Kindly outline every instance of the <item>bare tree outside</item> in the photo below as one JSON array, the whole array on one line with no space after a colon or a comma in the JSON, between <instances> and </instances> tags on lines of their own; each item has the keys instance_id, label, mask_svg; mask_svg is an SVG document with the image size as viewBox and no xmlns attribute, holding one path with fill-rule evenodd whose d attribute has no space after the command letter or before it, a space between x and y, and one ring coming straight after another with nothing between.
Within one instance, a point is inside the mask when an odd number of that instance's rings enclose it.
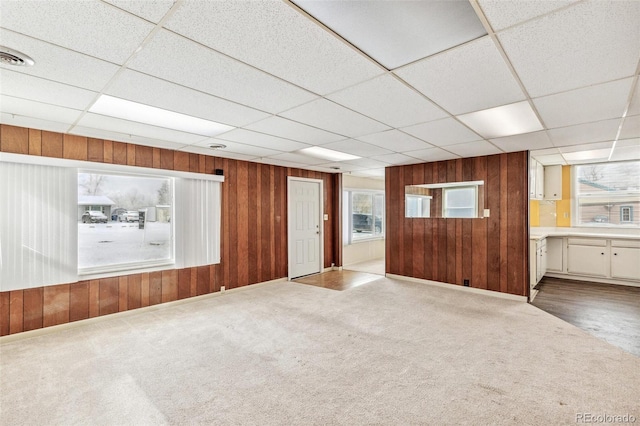
<instances>
[{"instance_id":1,"label":"bare tree outside","mask_svg":"<svg viewBox=\"0 0 640 426\"><path fill-rule=\"evenodd\" d=\"M79 180L78 185L83 193L80 195L91 195L93 196L102 194L102 189L105 183L107 178L105 175L97 174L88 174L84 173L79 175Z\"/></svg>"}]
</instances>

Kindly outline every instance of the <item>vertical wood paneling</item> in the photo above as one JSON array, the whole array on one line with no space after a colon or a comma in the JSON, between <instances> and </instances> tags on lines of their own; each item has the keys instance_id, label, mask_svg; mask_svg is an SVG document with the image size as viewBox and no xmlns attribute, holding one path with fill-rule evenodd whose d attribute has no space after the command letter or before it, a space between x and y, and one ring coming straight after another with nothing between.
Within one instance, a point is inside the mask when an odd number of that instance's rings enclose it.
<instances>
[{"instance_id":1,"label":"vertical wood paneling","mask_svg":"<svg viewBox=\"0 0 640 426\"><path fill-rule=\"evenodd\" d=\"M22 290L9 291L9 320L10 334L21 332L24 330L24 315L23 317L24 309L24 291Z\"/></svg>"},{"instance_id":2,"label":"vertical wood paneling","mask_svg":"<svg viewBox=\"0 0 640 426\"><path fill-rule=\"evenodd\" d=\"M236 160L228 160L226 172L229 183L228 200L229 212L227 219L229 232L228 259L227 265L229 269L226 282L228 289L237 287L238 283L238 263L245 263L242 259L238 257L238 211L241 207L238 203L238 186Z\"/></svg>"},{"instance_id":3,"label":"vertical wood paneling","mask_svg":"<svg viewBox=\"0 0 640 426\"><path fill-rule=\"evenodd\" d=\"M199 155L194 153L189 153L189 171L194 173L198 173L199 171Z\"/></svg>"},{"instance_id":4,"label":"vertical wood paneling","mask_svg":"<svg viewBox=\"0 0 640 426\"><path fill-rule=\"evenodd\" d=\"M527 295L528 256L527 251L527 176L526 151L492 156L460 159L419 165L390 167L386 170L387 222L386 251L386 272L461 285L464 279L470 279L472 287L505 292L518 295ZM426 218L408 219L404 217L404 185L410 180L414 183L438 183L450 181L463 181L484 180L484 208L490 208L490 217L481 219L456 219Z\"/></svg>"},{"instance_id":5,"label":"vertical wood paneling","mask_svg":"<svg viewBox=\"0 0 640 426\"><path fill-rule=\"evenodd\" d=\"M135 165L137 166L151 168L154 166L153 155L153 148L151 147L135 145L130 145L134 147L135 153Z\"/></svg>"},{"instance_id":6,"label":"vertical wood paneling","mask_svg":"<svg viewBox=\"0 0 640 426\"><path fill-rule=\"evenodd\" d=\"M178 299L178 275L177 270L168 270L166 271L162 271L162 303L173 301Z\"/></svg>"},{"instance_id":7,"label":"vertical wood paneling","mask_svg":"<svg viewBox=\"0 0 640 426\"><path fill-rule=\"evenodd\" d=\"M160 148L155 148L154 146L152 153L152 167L155 168L160 168L161 166L161 152Z\"/></svg>"},{"instance_id":8,"label":"vertical wood paneling","mask_svg":"<svg viewBox=\"0 0 640 426\"><path fill-rule=\"evenodd\" d=\"M85 137L75 135L65 134L63 137L63 158L68 159L76 160L80 160L87 161L87 154L88 150L87 145L87 138Z\"/></svg>"},{"instance_id":9,"label":"vertical wood paneling","mask_svg":"<svg viewBox=\"0 0 640 426\"><path fill-rule=\"evenodd\" d=\"M248 268L248 274L247 279L248 283L255 283L259 280L258 276L262 259L260 258L258 253L261 240L261 227L260 206L258 198L260 187L258 168L258 163L249 163L247 171L248 192L247 197L247 204L248 208L247 215L247 227L251 224L252 228L252 232L248 233L249 240L247 250L248 264L254 266Z\"/></svg>"},{"instance_id":10,"label":"vertical wood paneling","mask_svg":"<svg viewBox=\"0 0 640 426\"><path fill-rule=\"evenodd\" d=\"M128 276L121 276L118 280L118 311L120 312L128 310Z\"/></svg>"},{"instance_id":11,"label":"vertical wood paneling","mask_svg":"<svg viewBox=\"0 0 640 426\"><path fill-rule=\"evenodd\" d=\"M89 298L88 302L89 312L89 317L96 317L100 315L100 280L90 280L89 283Z\"/></svg>"},{"instance_id":12,"label":"vertical wood paneling","mask_svg":"<svg viewBox=\"0 0 640 426\"><path fill-rule=\"evenodd\" d=\"M113 143L112 141L104 140L103 143L103 152L104 162L107 163L113 163Z\"/></svg>"},{"instance_id":13,"label":"vertical wood paneling","mask_svg":"<svg viewBox=\"0 0 640 426\"><path fill-rule=\"evenodd\" d=\"M158 304L162 302L162 271L149 272L149 304L152 305Z\"/></svg>"},{"instance_id":14,"label":"vertical wood paneling","mask_svg":"<svg viewBox=\"0 0 640 426\"><path fill-rule=\"evenodd\" d=\"M128 280L127 303L128 309L134 309L138 308L142 306L141 291L141 285L142 279L140 274L129 275Z\"/></svg>"},{"instance_id":15,"label":"vertical wood paneling","mask_svg":"<svg viewBox=\"0 0 640 426\"><path fill-rule=\"evenodd\" d=\"M44 287L39 287L37 288L25 289L23 298L24 308L24 331L38 329L43 327L43 301Z\"/></svg>"},{"instance_id":16,"label":"vertical wood paneling","mask_svg":"<svg viewBox=\"0 0 640 426\"><path fill-rule=\"evenodd\" d=\"M64 284L62 285L50 286L44 287L43 312L43 326L46 327L66 323L68 323L70 319L70 284Z\"/></svg>"},{"instance_id":17,"label":"vertical wood paneling","mask_svg":"<svg viewBox=\"0 0 640 426\"><path fill-rule=\"evenodd\" d=\"M127 144L118 142L112 142L113 160L113 164L127 165Z\"/></svg>"},{"instance_id":18,"label":"vertical wood paneling","mask_svg":"<svg viewBox=\"0 0 640 426\"><path fill-rule=\"evenodd\" d=\"M89 318L89 281L82 281L74 284L70 284L69 297L69 321L71 322Z\"/></svg>"},{"instance_id":19,"label":"vertical wood paneling","mask_svg":"<svg viewBox=\"0 0 640 426\"><path fill-rule=\"evenodd\" d=\"M174 170L183 171L190 171L190 160L189 153L185 152L178 151L174 151L173 156L173 166Z\"/></svg>"},{"instance_id":20,"label":"vertical wood paneling","mask_svg":"<svg viewBox=\"0 0 640 426\"><path fill-rule=\"evenodd\" d=\"M118 312L119 298L119 280L118 276L113 278L105 278L99 280L99 314L100 316Z\"/></svg>"},{"instance_id":21,"label":"vertical wood paneling","mask_svg":"<svg viewBox=\"0 0 640 426\"><path fill-rule=\"evenodd\" d=\"M28 140L29 148L29 155L41 156L42 152L42 131L34 129L29 129L29 142Z\"/></svg>"},{"instance_id":22,"label":"vertical wood paneling","mask_svg":"<svg viewBox=\"0 0 640 426\"><path fill-rule=\"evenodd\" d=\"M149 274L150 273L146 272L141 274L141 307L145 307L150 305L150 279Z\"/></svg>"},{"instance_id":23,"label":"vertical wood paneling","mask_svg":"<svg viewBox=\"0 0 640 426\"><path fill-rule=\"evenodd\" d=\"M104 141L100 139L88 138L87 141L87 160L94 162L103 162L104 160L105 149L104 148Z\"/></svg>"},{"instance_id":24,"label":"vertical wood paneling","mask_svg":"<svg viewBox=\"0 0 640 426\"><path fill-rule=\"evenodd\" d=\"M7 290L7 292L0 292L0 336L2 336L10 334L10 294Z\"/></svg>"},{"instance_id":25,"label":"vertical wood paneling","mask_svg":"<svg viewBox=\"0 0 640 426\"><path fill-rule=\"evenodd\" d=\"M210 266L201 266L196 268L197 270L196 277L197 275L196 295L203 295L209 293L210 281Z\"/></svg>"},{"instance_id":26,"label":"vertical wood paneling","mask_svg":"<svg viewBox=\"0 0 640 426\"><path fill-rule=\"evenodd\" d=\"M29 132L27 128L17 127L4 124L1 125L2 130L0 133L0 150L10 153L25 154L29 154Z\"/></svg>"},{"instance_id":27,"label":"vertical wood paneling","mask_svg":"<svg viewBox=\"0 0 640 426\"><path fill-rule=\"evenodd\" d=\"M237 223L235 228L238 235L237 245L238 273L238 286L244 286L248 284L248 268L256 266L246 261L249 257L248 243L249 233L249 195L250 187L248 179L248 162L237 162L237 207Z\"/></svg>"},{"instance_id":28,"label":"vertical wood paneling","mask_svg":"<svg viewBox=\"0 0 640 426\"><path fill-rule=\"evenodd\" d=\"M136 145L130 144L126 144L127 150L127 165L134 166L136 165Z\"/></svg>"},{"instance_id":29,"label":"vertical wood paneling","mask_svg":"<svg viewBox=\"0 0 640 426\"><path fill-rule=\"evenodd\" d=\"M186 268L178 271L178 299L182 299L190 297L191 270L191 268Z\"/></svg>"},{"instance_id":30,"label":"vertical wood paneling","mask_svg":"<svg viewBox=\"0 0 640 426\"><path fill-rule=\"evenodd\" d=\"M160 168L168 170L173 170L174 168L174 151L169 150L165 149L160 149Z\"/></svg>"},{"instance_id":31,"label":"vertical wood paneling","mask_svg":"<svg viewBox=\"0 0 640 426\"><path fill-rule=\"evenodd\" d=\"M59 133L52 132L46 131L42 131L42 156L48 157L59 158L63 158L63 135Z\"/></svg>"}]
</instances>

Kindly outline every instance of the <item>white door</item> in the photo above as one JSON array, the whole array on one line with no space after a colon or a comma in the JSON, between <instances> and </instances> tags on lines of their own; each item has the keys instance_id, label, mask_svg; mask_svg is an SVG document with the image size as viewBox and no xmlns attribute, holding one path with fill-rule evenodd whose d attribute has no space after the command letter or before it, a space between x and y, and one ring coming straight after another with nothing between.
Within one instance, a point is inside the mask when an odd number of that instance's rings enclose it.
<instances>
[{"instance_id":1,"label":"white door","mask_svg":"<svg viewBox=\"0 0 640 426\"><path fill-rule=\"evenodd\" d=\"M322 245L321 197L322 191L322 180L288 177L288 263L289 279L320 272L323 260Z\"/></svg>"}]
</instances>

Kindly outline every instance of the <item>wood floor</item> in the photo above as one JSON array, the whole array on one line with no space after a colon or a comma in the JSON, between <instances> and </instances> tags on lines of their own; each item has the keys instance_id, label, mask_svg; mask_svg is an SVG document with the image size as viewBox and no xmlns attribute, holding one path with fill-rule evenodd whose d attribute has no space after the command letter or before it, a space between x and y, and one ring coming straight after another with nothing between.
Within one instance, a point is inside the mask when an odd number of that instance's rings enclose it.
<instances>
[{"instance_id":1,"label":"wood floor","mask_svg":"<svg viewBox=\"0 0 640 426\"><path fill-rule=\"evenodd\" d=\"M597 337L640 357L640 287L635 287L577 281L544 277L538 286L539 292L532 304L541 309L576 326Z\"/></svg>"},{"instance_id":2,"label":"wood floor","mask_svg":"<svg viewBox=\"0 0 640 426\"><path fill-rule=\"evenodd\" d=\"M346 290L375 281L382 278L380 275L354 271L343 270L341 271L331 271L299 278L294 280L293 282L321 287L329 289L341 291Z\"/></svg>"}]
</instances>

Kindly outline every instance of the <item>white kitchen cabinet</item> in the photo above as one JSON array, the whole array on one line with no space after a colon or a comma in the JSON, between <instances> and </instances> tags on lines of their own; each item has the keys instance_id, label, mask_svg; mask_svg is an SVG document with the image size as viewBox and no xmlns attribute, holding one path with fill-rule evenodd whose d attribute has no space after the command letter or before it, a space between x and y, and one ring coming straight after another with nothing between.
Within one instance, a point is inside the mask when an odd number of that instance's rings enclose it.
<instances>
[{"instance_id":1,"label":"white kitchen cabinet","mask_svg":"<svg viewBox=\"0 0 640 426\"><path fill-rule=\"evenodd\" d=\"M546 246L546 238L541 238L543 239L531 240L530 245L530 285L532 289L538 284L546 272L546 261L547 257Z\"/></svg>"},{"instance_id":2,"label":"white kitchen cabinet","mask_svg":"<svg viewBox=\"0 0 640 426\"><path fill-rule=\"evenodd\" d=\"M562 200L562 165L556 165L554 166L548 166L544 167L544 189L543 198L546 200Z\"/></svg>"},{"instance_id":3,"label":"white kitchen cabinet","mask_svg":"<svg viewBox=\"0 0 640 426\"><path fill-rule=\"evenodd\" d=\"M624 240L611 240L611 277L616 278L637 280L640 281L640 241Z\"/></svg>"},{"instance_id":4,"label":"white kitchen cabinet","mask_svg":"<svg viewBox=\"0 0 640 426\"><path fill-rule=\"evenodd\" d=\"M561 237L547 237L546 240L546 247L547 251L546 262L546 271L551 272L555 272L564 273L564 239Z\"/></svg>"},{"instance_id":5,"label":"white kitchen cabinet","mask_svg":"<svg viewBox=\"0 0 640 426\"><path fill-rule=\"evenodd\" d=\"M537 162L536 164L535 183L535 195L534 199L542 200L544 193L544 168L541 163Z\"/></svg>"},{"instance_id":6,"label":"white kitchen cabinet","mask_svg":"<svg viewBox=\"0 0 640 426\"><path fill-rule=\"evenodd\" d=\"M567 261L567 272L571 274L591 276L606 277L609 275L609 264L610 254L606 239L568 238Z\"/></svg>"},{"instance_id":7,"label":"white kitchen cabinet","mask_svg":"<svg viewBox=\"0 0 640 426\"><path fill-rule=\"evenodd\" d=\"M536 182L537 166L538 162L534 158L530 158L529 169L529 199L536 199Z\"/></svg>"}]
</instances>

